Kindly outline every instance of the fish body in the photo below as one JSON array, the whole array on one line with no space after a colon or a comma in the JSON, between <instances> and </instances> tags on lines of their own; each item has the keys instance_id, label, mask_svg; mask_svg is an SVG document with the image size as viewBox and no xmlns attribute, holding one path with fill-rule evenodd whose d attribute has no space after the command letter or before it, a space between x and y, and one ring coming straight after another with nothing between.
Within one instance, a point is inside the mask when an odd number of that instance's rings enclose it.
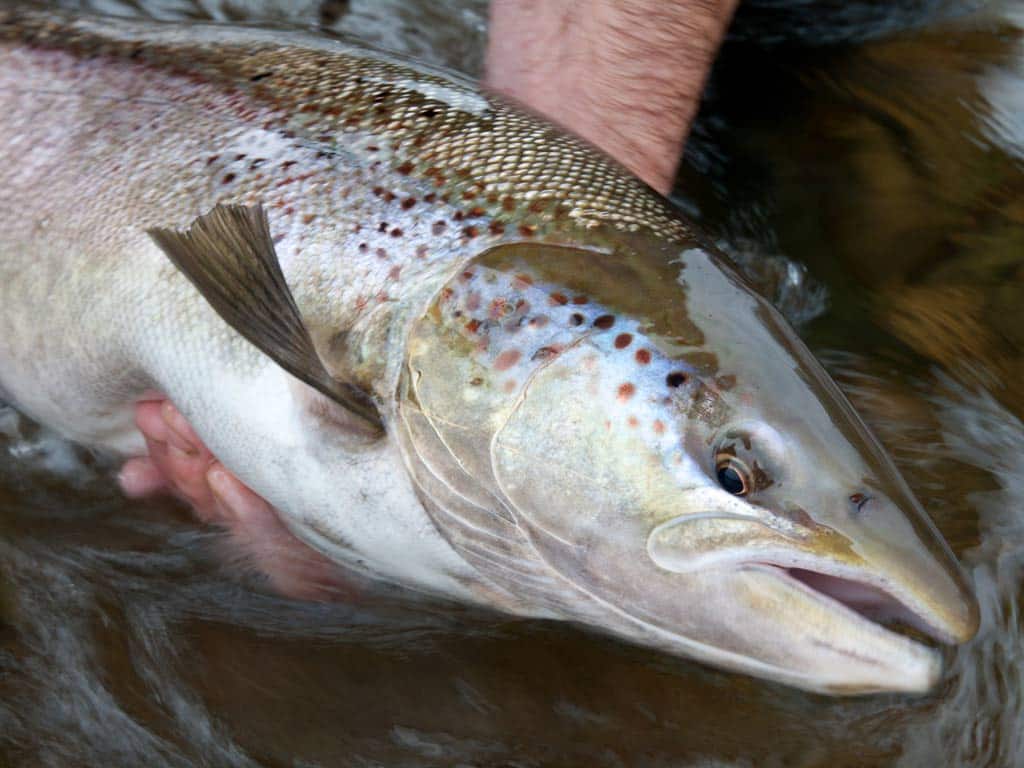
<instances>
[{"instance_id":1,"label":"fish body","mask_svg":"<svg viewBox=\"0 0 1024 768\"><path fill-rule=\"evenodd\" d=\"M336 561L397 584L524 615L580 621L644 644L815 691L926 690L940 674L937 653L859 614L881 606L944 642L964 641L977 627L976 607L951 555L884 452L791 329L665 201L592 148L460 79L354 43L299 32L132 22L0 6L0 390L25 412L82 443L128 455L143 452L131 409L150 392L167 393L225 465L276 507L295 534Z\"/></svg>"}]
</instances>

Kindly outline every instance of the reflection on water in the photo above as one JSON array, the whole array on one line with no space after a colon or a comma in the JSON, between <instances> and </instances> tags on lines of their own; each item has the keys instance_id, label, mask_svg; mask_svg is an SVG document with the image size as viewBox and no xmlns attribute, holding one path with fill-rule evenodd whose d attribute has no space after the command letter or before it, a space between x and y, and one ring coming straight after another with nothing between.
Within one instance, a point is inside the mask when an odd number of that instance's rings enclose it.
<instances>
[{"instance_id":1,"label":"reflection on water","mask_svg":"<svg viewBox=\"0 0 1024 768\"><path fill-rule=\"evenodd\" d=\"M743 29L724 56L682 174L685 202L798 322L892 451L908 479L970 570L983 608L979 637L952 656L949 676L935 696L835 701L700 667L567 628L366 593L353 604L322 606L275 599L232 558L215 531L200 529L172 502L126 503L113 492L109 467L0 411L0 765L579 765L1008 766L1024 764L1024 647L1018 611L1024 552L1024 141L1020 119L1024 88L1024 20L1005 10L940 24L934 18L951 4L920 2L912 20L933 19L925 29L840 49L754 46ZM271 18L328 25L471 72L478 66L485 14L483 2L294 3L91 0L91 6L166 17ZM811 17L807 2L763 2L754 11L784 4L795 39ZM876 37L894 17L860 36L879 3L835 5L868 14L844 38Z\"/></svg>"}]
</instances>

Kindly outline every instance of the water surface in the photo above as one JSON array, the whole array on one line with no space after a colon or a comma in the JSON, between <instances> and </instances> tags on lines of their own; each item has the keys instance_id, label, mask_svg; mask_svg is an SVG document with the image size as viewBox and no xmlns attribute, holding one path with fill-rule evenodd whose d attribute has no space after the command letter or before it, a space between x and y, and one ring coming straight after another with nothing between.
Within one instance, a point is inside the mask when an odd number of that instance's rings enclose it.
<instances>
[{"instance_id":1,"label":"water surface","mask_svg":"<svg viewBox=\"0 0 1024 768\"><path fill-rule=\"evenodd\" d=\"M115 491L110 466L47 435L5 408L0 419L0 766L361 766L496 765L623 766L1012 766L1024 764L1024 646L1018 610L1024 561L1024 14L1020 4L900 3L761 2L752 3L721 59L680 177L676 199L728 248L794 320L889 447L906 477L966 565L982 605L978 638L950 655L949 675L932 696L834 700L702 667L560 625L520 621L446 605L430 605L367 592L350 604L314 605L275 598L227 552L221 538L171 501L126 502ZM321 24L472 73L479 67L486 11L484 2L397 0L358 3L91 0L95 9L168 18L268 19L281 24Z\"/></svg>"}]
</instances>

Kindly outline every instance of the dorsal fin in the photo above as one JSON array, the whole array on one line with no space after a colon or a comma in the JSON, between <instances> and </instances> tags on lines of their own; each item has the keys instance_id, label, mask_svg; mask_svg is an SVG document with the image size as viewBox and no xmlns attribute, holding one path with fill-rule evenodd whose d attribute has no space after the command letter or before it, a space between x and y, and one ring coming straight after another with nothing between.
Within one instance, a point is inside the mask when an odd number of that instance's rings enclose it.
<instances>
[{"instance_id":1,"label":"dorsal fin","mask_svg":"<svg viewBox=\"0 0 1024 768\"><path fill-rule=\"evenodd\" d=\"M276 255L265 212L261 206L218 205L205 215L198 217L186 232L157 228L148 230L148 234L175 265L193 284L225 322L289 373L316 389L351 412L375 432L383 430L379 413L367 394L353 385L338 381L329 374L317 352L285 280Z\"/></svg>"}]
</instances>

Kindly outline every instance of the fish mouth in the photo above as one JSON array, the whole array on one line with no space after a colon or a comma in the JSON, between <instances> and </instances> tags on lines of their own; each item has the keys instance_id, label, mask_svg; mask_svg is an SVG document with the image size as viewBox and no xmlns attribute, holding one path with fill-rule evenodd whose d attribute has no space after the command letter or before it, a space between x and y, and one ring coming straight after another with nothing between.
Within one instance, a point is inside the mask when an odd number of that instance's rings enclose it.
<instances>
[{"instance_id":1,"label":"fish mouth","mask_svg":"<svg viewBox=\"0 0 1024 768\"><path fill-rule=\"evenodd\" d=\"M787 581L790 587L801 590L854 620L871 622L879 632L901 636L918 645L933 648L938 644L955 644L960 641L918 602L882 579L867 573L844 573L836 569L825 570L820 564L803 563L799 565L786 565L769 562L760 561L750 563L749 568L766 570Z\"/></svg>"}]
</instances>

